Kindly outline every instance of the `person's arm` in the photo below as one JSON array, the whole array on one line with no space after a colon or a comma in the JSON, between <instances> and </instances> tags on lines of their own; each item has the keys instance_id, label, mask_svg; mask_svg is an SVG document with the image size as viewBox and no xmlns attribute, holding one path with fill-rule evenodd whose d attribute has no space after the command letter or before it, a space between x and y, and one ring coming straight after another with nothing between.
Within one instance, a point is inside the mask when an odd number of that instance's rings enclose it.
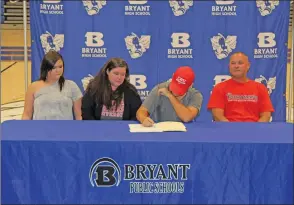
<instances>
[{"instance_id":1,"label":"person's arm","mask_svg":"<svg viewBox=\"0 0 294 205\"><path fill-rule=\"evenodd\" d=\"M189 122L193 120L198 114L200 110L202 103L202 95L199 93L193 93L192 99L190 100L189 105L186 106L183 104L173 95L167 90L166 89L167 93L166 96L167 96L171 103L178 117L184 122Z\"/></svg>"},{"instance_id":2,"label":"person's arm","mask_svg":"<svg viewBox=\"0 0 294 205\"><path fill-rule=\"evenodd\" d=\"M269 122L271 117L271 112L264 112L260 113L260 117L258 121L259 122Z\"/></svg>"},{"instance_id":3,"label":"person's arm","mask_svg":"<svg viewBox=\"0 0 294 205\"><path fill-rule=\"evenodd\" d=\"M154 121L149 117L149 113L147 109L148 108L145 108L142 104L141 106L138 110L136 116L137 119L143 126L148 127L152 126L154 123Z\"/></svg>"},{"instance_id":4,"label":"person's arm","mask_svg":"<svg viewBox=\"0 0 294 205\"><path fill-rule=\"evenodd\" d=\"M138 110L136 114L136 117L139 122L144 126L148 127L153 125L154 123L154 121L149 117L151 113L153 113L157 105L158 97L157 93L158 89L157 85L156 87L154 87Z\"/></svg>"},{"instance_id":5,"label":"person's arm","mask_svg":"<svg viewBox=\"0 0 294 205\"><path fill-rule=\"evenodd\" d=\"M80 97L78 100L74 101L73 105L75 117L75 120L82 120L82 115L81 106L82 102L81 104L82 99Z\"/></svg>"},{"instance_id":6,"label":"person's arm","mask_svg":"<svg viewBox=\"0 0 294 205\"><path fill-rule=\"evenodd\" d=\"M213 90L210 97L207 107L210 111L211 110L213 118L214 121L223 122L229 122L229 121L225 116L224 112L225 104L225 100L223 90L223 88L219 86L221 85L216 85Z\"/></svg>"},{"instance_id":7,"label":"person's arm","mask_svg":"<svg viewBox=\"0 0 294 205\"><path fill-rule=\"evenodd\" d=\"M33 109L34 99L34 84L30 85L32 86L29 86L25 96L24 110L22 116L21 120L30 120L32 119L33 111L34 107Z\"/></svg>"},{"instance_id":8,"label":"person's arm","mask_svg":"<svg viewBox=\"0 0 294 205\"><path fill-rule=\"evenodd\" d=\"M220 108L212 108L212 113L214 120L214 121L225 122L229 122L229 121L224 115L224 110Z\"/></svg>"},{"instance_id":9,"label":"person's arm","mask_svg":"<svg viewBox=\"0 0 294 205\"><path fill-rule=\"evenodd\" d=\"M75 119L76 120L82 120L81 102L82 94L81 90L79 88L76 83L72 81L69 81L67 82L71 83L72 98L73 102L73 108Z\"/></svg>"},{"instance_id":10,"label":"person's arm","mask_svg":"<svg viewBox=\"0 0 294 205\"><path fill-rule=\"evenodd\" d=\"M95 104L94 100L90 94L89 92L86 92L82 99L82 109L81 107L82 113L82 119L85 120L96 120L95 115Z\"/></svg>"},{"instance_id":11,"label":"person's arm","mask_svg":"<svg viewBox=\"0 0 294 205\"><path fill-rule=\"evenodd\" d=\"M269 95L268 92L267 88L262 84L260 84L259 87L259 112L260 110L259 118L258 122L269 122L271 118L271 113L274 112L274 109Z\"/></svg>"}]
</instances>

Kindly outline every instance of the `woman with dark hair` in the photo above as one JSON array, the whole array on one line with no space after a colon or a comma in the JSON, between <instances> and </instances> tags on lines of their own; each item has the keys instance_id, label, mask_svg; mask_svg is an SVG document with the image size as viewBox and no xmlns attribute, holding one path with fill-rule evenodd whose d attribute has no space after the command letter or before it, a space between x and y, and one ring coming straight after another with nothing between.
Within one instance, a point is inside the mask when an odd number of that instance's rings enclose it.
<instances>
[{"instance_id":1,"label":"woman with dark hair","mask_svg":"<svg viewBox=\"0 0 294 205\"><path fill-rule=\"evenodd\" d=\"M26 92L24 109L22 117L23 120L72 120L74 115L76 120L82 120L81 113L81 100L82 94L77 84L69 80L65 80L64 75L64 62L62 56L57 52L51 49L44 57L41 64L40 79L29 86L27 92Z\"/></svg>"},{"instance_id":2,"label":"woman with dark hair","mask_svg":"<svg viewBox=\"0 0 294 205\"><path fill-rule=\"evenodd\" d=\"M140 97L137 92L136 88L129 82L129 69L127 63L123 59L119 58L112 58L105 64L97 75L90 82L82 99L82 116L83 120L136 120L136 113L138 109L142 103Z\"/></svg>"}]
</instances>

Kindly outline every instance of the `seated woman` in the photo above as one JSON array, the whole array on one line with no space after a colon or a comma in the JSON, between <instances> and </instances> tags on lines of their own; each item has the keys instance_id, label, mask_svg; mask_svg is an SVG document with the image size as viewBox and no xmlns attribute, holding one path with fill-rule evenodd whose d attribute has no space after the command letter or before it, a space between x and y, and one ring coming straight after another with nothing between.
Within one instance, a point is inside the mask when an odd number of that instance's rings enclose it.
<instances>
[{"instance_id":1,"label":"seated woman","mask_svg":"<svg viewBox=\"0 0 294 205\"><path fill-rule=\"evenodd\" d=\"M65 80L64 75L64 62L62 56L54 50L50 50L44 57L41 64L41 70L40 79L29 86L27 92L26 92L24 109L22 117L23 120L73 120L73 111L76 120L81 120L81 100L82 94L77 84L69 80Z\"/></svg>"},{"instance_id":2,"label":"seated woman","mask_svg":"<svg viewBox=\"0 0 294 205\"><path fill-rule=\"evenodd\" d=\"M138 94L136 89L129 81L129 69L127 63L123 59L117 58L112 58L106 63L97 75L90 82L82 99L82 116L83 120L136 120L136 113L142 102Z\"/></svg>"}]
</instances>

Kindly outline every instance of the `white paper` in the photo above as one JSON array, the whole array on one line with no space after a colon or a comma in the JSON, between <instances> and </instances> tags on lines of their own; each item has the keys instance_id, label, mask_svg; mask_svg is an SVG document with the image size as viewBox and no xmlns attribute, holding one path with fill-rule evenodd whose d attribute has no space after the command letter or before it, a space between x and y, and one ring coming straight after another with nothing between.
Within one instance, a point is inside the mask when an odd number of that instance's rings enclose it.
<instances>
[{"instance_id":1,"label":"white paper","mask_svg":"<svg viewBox=\"0 0 294 205\"><path fill-rule=\"evenodd\" d=\"M178 122L166 121L167 122L162 122L154 124L152 127L145 127L141 124L129 124L130 132L164 132L173 131L186 132L186 128L184 124L182 122Z\"/></svg>"},{"instance_id":2,"label":"white paper","mask_svg":"<svg viewBox=\"0 0 294 205\"><path fill-rule=\"evenodd\" d=\"M129 124L130 132L163 132L163 130L157 127L156 126L156 125L151 126L153 127L145 127L140 124Z\"/></svg>"}]
</instances>

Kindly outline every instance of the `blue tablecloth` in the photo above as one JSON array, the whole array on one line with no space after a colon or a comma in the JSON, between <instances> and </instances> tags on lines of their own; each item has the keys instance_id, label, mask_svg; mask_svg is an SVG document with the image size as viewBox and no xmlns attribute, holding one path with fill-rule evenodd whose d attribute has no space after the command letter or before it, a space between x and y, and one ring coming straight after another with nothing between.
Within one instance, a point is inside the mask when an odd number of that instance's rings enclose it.
<instances>
[{"instance_id":1,"label":"blue tablecloth","mask_svg":"<svg viewBox=\"0 0 294 205\"><path fill-rule=\"evenodd\" d=\"M279 123L196 123L186 124L188 132L142 133L129 133L128 124L133 122L122 121L116 122L100 121L9 121L2 124L2 164L1 168L2 180L1 186L2 194L2 204L101 204L113 203L136 204L226 204L230 203L239 204L293 204L293 124Z\"/></svg>"}]
</instances>

